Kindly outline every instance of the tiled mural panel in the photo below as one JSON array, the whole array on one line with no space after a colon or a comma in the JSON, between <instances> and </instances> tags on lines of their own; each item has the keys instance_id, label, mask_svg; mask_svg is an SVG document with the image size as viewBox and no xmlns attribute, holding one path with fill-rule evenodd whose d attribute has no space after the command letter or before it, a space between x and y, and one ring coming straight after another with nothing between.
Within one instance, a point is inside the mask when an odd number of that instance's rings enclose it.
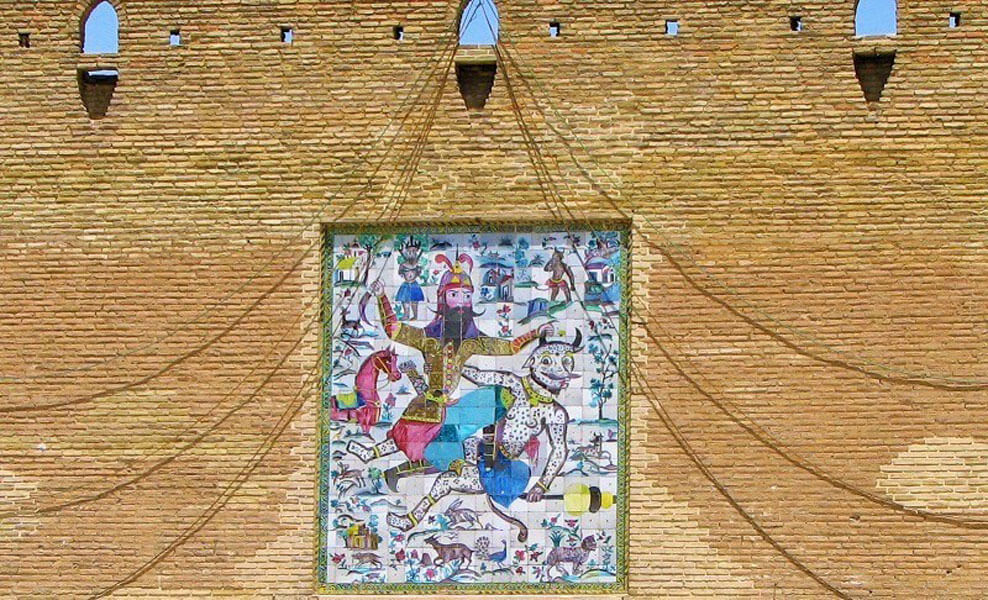
<instances>
[{"instance_id":1,"label":"tiled mural panel","mask_svg":"<svg viewBox=\"0 0 988 600\"><path fill-rule=\"evenodd\" d=\"M627 258L625 233L615 229L571 231L508 227L495 231L413 229L328 234L324 252L324 368L320 484L319 580L324 590L377 591L418 589L607 591L623 587L625 530L623 386L625 335L623 293Z\"/></svg>"}]
</instances>

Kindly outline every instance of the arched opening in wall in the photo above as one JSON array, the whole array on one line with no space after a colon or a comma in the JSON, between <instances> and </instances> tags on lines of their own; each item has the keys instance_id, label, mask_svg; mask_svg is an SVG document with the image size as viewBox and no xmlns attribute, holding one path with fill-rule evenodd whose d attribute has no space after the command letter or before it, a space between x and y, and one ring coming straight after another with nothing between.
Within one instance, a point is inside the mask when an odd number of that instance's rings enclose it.
<instances>
[{"instance_id":1,"label":"arched opening in wall","mask_svg":"<svg viewBox=\"0 0 988 600\"><path fill-rule=\"evenodd\" d=\"M93 2L80 18L80 48L85 55L117 54L119 47L119 21L116 8L106 0ZM79 69L77 74L80 96L90 118L99 119L106 115L119 78L119 73L116 68L101 65L100 67Z\"/></svg>"},{"instance_id":2,"label":"arched opening in wall","mask_svg":"<svg viewBox=\"0 0 988 600\"><path fill-rule=\"evenodd\" d=\"M497 67L497 62L492 48L497 44L500 31L500 15L493 0L470 0L462 6L459 17L459 41L461 46L468 46L472 48L457 55L456 72L459 88L467 108L471 110L480 110L484 108L493 88Z\"/></svg>"},{"instance_id":3,"label":"arched opening in wall","mask_svg":"<svg viewBox=\"0 0 988 600\"><path fill-rule=\"evenodd\" d=\"M113 54L118 52L119 46L119 22L117 12L111 2L105 1L95 3L83 14L80 35L80 46L84 54Z\"/></svg>"},{"instance_id":4,"label":"arched opening in wall","mask_svg":"<svg viewBox=\"0 0 988 600\"><path fill-rule=\"evenodd\" d=\"M492 46L497 43L500 30L500 17L499 12L493 0L469 0L464 6L460 13L459 32L459 40L461 45L485 45Z\"/></svg>"},{"instance_id":5,"label":"arched opening in wall","mask_svg":"<svg viewBox=\"0 0 988 600\"><path fill-rule=\"evenodd\" d=\"M859 0L855 11L855 36L888 36L897 34L897 0Z\"/></svg>"}]
</instances>

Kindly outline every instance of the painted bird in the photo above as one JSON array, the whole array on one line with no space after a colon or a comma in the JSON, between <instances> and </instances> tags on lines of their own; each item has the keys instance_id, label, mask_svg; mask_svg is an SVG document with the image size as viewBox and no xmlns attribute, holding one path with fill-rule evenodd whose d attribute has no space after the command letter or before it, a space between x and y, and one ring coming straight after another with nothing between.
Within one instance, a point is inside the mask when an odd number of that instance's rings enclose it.
<instances>
[{"instance_id":1,"label":"painted bird","mask_svg":"<svg viewBox=\"0 0 988 600\"><path fill-rule=\"evenodd\" d=\"M507 545L506 541L502 540L503 547L502 551L489 555L489 559L494 562L500 565L506 560L507 556Z\"/></svg>"}]
</instances>

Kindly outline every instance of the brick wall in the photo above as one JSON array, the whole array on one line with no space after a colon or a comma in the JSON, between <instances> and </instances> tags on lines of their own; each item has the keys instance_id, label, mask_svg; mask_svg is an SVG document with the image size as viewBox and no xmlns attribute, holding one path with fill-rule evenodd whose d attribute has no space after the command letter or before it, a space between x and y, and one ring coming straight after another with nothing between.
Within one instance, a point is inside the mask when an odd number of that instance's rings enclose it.
<instances>
[{"instance_id":1,"label":"brick wall","mask_svg":"<svg viewBox=\"0 0 988 600\"><path fill-rule=\"evenodd\" d=\"M853 39L853 2L500 1L509 82L573 219L631 217L633 226L633 352L648 382L632 396L630 597L813 598L832 595L759 536L683 452L683 440L742 509L792 558L851 598L984 598L988 532L969 524L988 512L985 383L988 185L985 18L982 5L899 2L899 36L881 41ZM309 597L314 584L316 394L307 375L317 360L320 340L308 323L318 315L320 229L334 221L553 220L526 151L501 69L485 111L465 110L451 65L440 58L460 6L448 1L369 2L120 0L121 53L107 57L80 57L77 31L86 2L3 0L0 172L0 376L0 523L0 594L13 598L87 597L134 573L117 597ZM116 66L121 75L106 119L90 120L79 98L77 69ZM895 68L879 103L867 105L854 74L852 54L896 50ZM400 172L417 151L421 158L404 198ZM680 19L680 36L662 36L665 18ZM947 10L963 12L962 28L947 29ZM671 435L652 403L659 402L681 438ZM279 27L294 26L294 44L280 43ZM790 14L803 16L805 32L789 32ZM422 89L403 125L401 103ZM182 29L183 47L168 47L168 32ZM934 511L955 522L918 518L916 511ZM562 22L563 36L548 38L550 20ZM31 49L16 46L20 31L31 32Z\"/></svg>"}]
</instances>

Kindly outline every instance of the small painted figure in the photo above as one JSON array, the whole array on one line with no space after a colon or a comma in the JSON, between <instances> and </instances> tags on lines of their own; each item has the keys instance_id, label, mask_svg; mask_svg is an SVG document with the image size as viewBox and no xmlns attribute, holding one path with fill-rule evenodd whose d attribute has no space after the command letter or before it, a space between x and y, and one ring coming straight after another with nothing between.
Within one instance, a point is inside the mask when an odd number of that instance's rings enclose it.
<instances>
[{"instance_id":1,"label":"small painted figure","mask_svg":"<svg viewBox=\"0 0 988 600\"><path fill-rule=\"evenodd\" d=\"M387 439L369 448L350 440L346 449L365 462L401 451L408 459L404 464L385 470L385 481L391 491L396 491L399 478L418 473L434 473L439 471L426 458L426 449L438 437L446 418L447 408L457 403L459 398L453 395L459 384L461 371L469 358L475 355L506 356L517 354L523 347L540 335L554 335L555 328L549 323L509 341L485 335L475 325L472 301L473 287L469 274L473 259L462 253L454 264L443 254L435 259L449 268L440 281L435 319L423 329L399 322L380 282L373 283L370 290L377 296L379 312L387 335L394 341L419 350L424 357L425 386L413 374L412 381L418 393L408 404L401 417L388 432Z\"/></svg>"},{"instance_id":2,"label":"small painted figure","mask_svg":"<svg viewBox=\"0 0 988 600\"><path fill-rule=\"evenodd\" d=\"M574 275L571 267L565 263L563 251L558 249L553 252L552 256L543 268L545 272L552 273L547 283L551 294L550 300L555 301L560 291L564 294L566 303L572 302L572 291L576 288Z\"/></svg>"},{"instance_id":3,"label":"small painted figure","mask_svg":"<svg viewBox=\"0 0 988 600\"><path fill-rule=\"evenodd\" d=\"M504 512L516 499L523 498L532 503L541 501L564 465L567 455L567 439L568 413L558 400L559 395L578 374L574 373L575 355L581 348L582 336L578 329L575 342L547 341L544 335L523 366L529 370L528 376L519 376L505 371L481 370L471 366L462 367L462 376L479 385L501 386L507 393L507 413L494 424L486 428L481 438L470 438L464 445L464 459L453 463L450 468L437 477L430 491L407 515L389 513L387 521L390 526L406 531L415 527L440 500L451 493L468 494L486 494L490 507L498 516L519 529L519 541L527 540L527 528L521 521ZM550 452L542 474L530 489L531 467L537 460L539 443L538 436L544 431L549 436ZM520 459L527 454L528 462Z\"/></svg>"},{"instance_id":4,"label":"small painted figure","mask_svg":"<svg viewBox=\"0 0 988 600\"><path fill-rule=\"evenodd\" d=\"M418 304L426 299L418 280L422 272L420 261L422 254L421 242L410 236L401 249L401 255L398 268L399 274L403 281L396 294L395 301L401 304L402 308L403 320L418 320Z\"/></svg>"}]
</instances>

